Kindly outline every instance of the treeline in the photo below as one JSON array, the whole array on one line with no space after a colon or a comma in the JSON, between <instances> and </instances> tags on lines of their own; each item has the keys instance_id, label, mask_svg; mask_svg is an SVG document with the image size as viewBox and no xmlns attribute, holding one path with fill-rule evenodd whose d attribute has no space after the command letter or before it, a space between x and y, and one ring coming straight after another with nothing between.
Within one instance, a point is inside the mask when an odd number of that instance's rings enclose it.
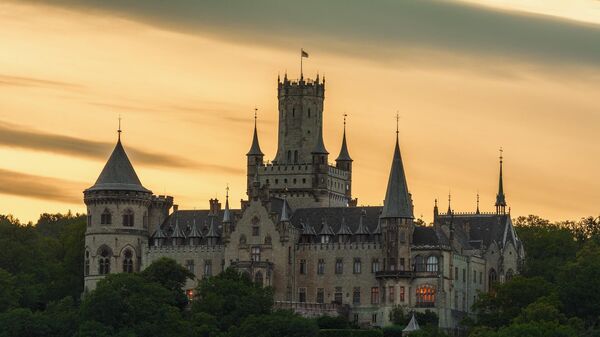
<instances>
[{"instance_id":1,"label":"treeline","mask_svg":"<svg viewBox=\"0 0 600 337\"><path fill-rule=\"evenodd\" d=\"M553 222L534 216L516 218L515 227L517 234L524 244L526 256L524 265L519 276L501 285L497 285L494 292L480 295L474 307L477 314L475 320L468 320L464 323L470 327L470 337L525 337L542 336L547 337L600 336L600 218L589 217L576 221Z\"/></svg>"}]
</instances>

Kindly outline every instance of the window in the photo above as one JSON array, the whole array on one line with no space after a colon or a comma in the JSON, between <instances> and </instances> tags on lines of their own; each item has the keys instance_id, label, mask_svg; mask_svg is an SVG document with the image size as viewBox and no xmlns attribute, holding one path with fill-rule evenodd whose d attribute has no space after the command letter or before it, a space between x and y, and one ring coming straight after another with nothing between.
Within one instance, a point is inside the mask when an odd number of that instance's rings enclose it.
<instances>
[{"instance_id":1,"label":"window","mask_svg":"<svg viewBox=\"0 0 600 337\"><path fill-rule=\"evenodd\" d=\"M455 267L454 279L458 281L459 276L458 267Z\"/></svg>"},{"instance_id":2,"label":"window","mask_svg":"<svg viewBox=\"0 0 600 337\"><path fill-rule=\"evenodd\" d=\"M259 271L255 273L255 275L254 282L259 285L262 286L263 284L263 276L261 271Z\"/></svg>"},{"instance_id":3,"label":"window","mask_svg":"<svg viewBox=\"0 0 600 337\"><path fill-rule=\"evenodd\" d=\"M497 275L496 271L492 268L491 270L490 268L488 279L488 284L491 290L492 285L497 282Z\"/></svg>"},{"instance_id":4,"label":"window","mask_svg":"<svg viewBox=\"0 0 600 337\"><path fill-rule=\"evenodd\" d=\"M212 276L212 261L210 260L205 260L204 267L204 271L203 276L206 278Z\"/></svg>"},{"instance_id":5,"label":"window","mask_svg":"<svg viewBox=\"0 0 600 337\"><path fill-rule=\"evenodd\" d=\"M400 301L403 302L405 301L405 288L406 287L402 286L400 288Z\"/></svg>"},{"instance_id":6,"label":"window","mask_svg":"<svg viewBox=\"0 0 600 337\"><path fill-rule=\"evenodd\" d=\"M317 291L316 298L316 302L319 303L324 303L324 289L322 288L318 288Z\"/></svg>"},{"instance_id":7,"label":"window","mask_svg":"<svg viewBox=\"0 0 600 337\"><path fill-rule=\"evenodd\" d=\"M194 268L195 270L194 264L194 260L192 259L188 260L186 260L186 269L192 273L194 273Z\"/></svg>"},{"instance_id":8,"label":"window","mask_svg":"<svg viewBox=\"0 0 600 337\"><path fill-rule=\"evenodd\" d=\"M253 225L252 230L252 236L259 236L260 232L259 230L259 226L257 225Z\"/></svg>"},{"instance_id":9,"label":"window","mask_svg":"<svg viewBox=\"0 0 600 337\"><path fill-rule=\"evenodd\" d=\"M125 249L123 260L123 272L126 273L132 273L133 271L133 258L132 253L128 248L126 251Z\"/></svg>"},{"instance_id":10,"label":"window","mask_svg":"<svg viewBox=\"0 0 600 337\"><path fill-rule=\"evenodd\" d=\"M377 322L377 313L373 313L372 316L371 320L372 324L378 323Z\"/></svg>"},{"instance_id":11,"label":"window","mask_svg":"<svg viewBox=\"0 0 600 337\"><path fill-rule=\"evenodd\" d=\"M415 269L418 273L419 272L425 271L425 266L423 257L419 255L418 255L416 256L415 257Z\"/></svg>"},{"instance_id":12,"label":"window","mask_svg":"<svg viewBox=\"0 0 600 337\"><path fill-rule=\"evenodd\" d=\"M261 259L261 251L260 247L252 247L251 250L251 261L255 262L259 262Z\"/></svg>"},{"instance_id":13,"label":"window","mask_svg":"<svg viewBox=\"0 0 600 337\"><path fill-rule=\"evenodd\" d=\"M306 274L307 270L306 261L305 259L301 259L299 265L300 269L299 271L301 275L302 275Z\"/></svg>"},{"instance_id":14,"label":"window","mask_svg":"<svg viewBox=\"0 0 600 337\"><path fill-rule=\"evenodd\" d=\"M464 282L465 284L467 280L466 279L466 269L462 269L463 284Z\"/></svg>"},{"instance_id":15,"label":"window","mask_svg":"<svg viewBox=\"0 0 600 337\"><path fill-rule=\"evenodd\" d=\"M357 313L353 314L353 321L355 325L358 325L359 318L359 314L355 314Z\"/></svg>"},{"instance_id":16,"label":"window","mask_svg":"<svg viewBox=\"0 0 600 337\"><path fill-rule=\"evenodd\" d=\"M400 234L400 241L401 243L405 243L406 241L406 235L404 231L401 231Z\"/></svg>"},{"instance_id":17,"label":"window","mask_svg":"<svg viewBox=\"0 0 600 337\"><path fill-rule=\"evenodd\" d=\"M291 155L292 157L291 152L291 150L288 150L287 155L287 160L289 164L291 161Z\"/></svg>"},{"instance_id":18,"label":"window","mask_svg":"<svg viewBox=\"0 0 600 337\"><path fill-rule=\"evenodd\" d=\"M479 284L482 284L482 273L480 270L479 275Z\"/></svg>"},{"instance_id":19,"label":"window","mask_svg":"<svg viewBox=\"0 0 600 337\"><path fill-rule=\"evenodd\" d=\"M334 302L339 303L337 304L342 304L343 300L343 296L342 287L336 287L335 289L334 298Z\"/></svg>"},{"instance_id":20,"label":"window","mask_svg":"<svg viewBox=\"0 0 600 337\"><path fill-rule=\"evenodd\" d=\"M303 184L307 183L306 182L306 178L303 178L302 181Z\"/></svg>"},{"instance_id":21,"label":"window","mask_svg":"<svg viewBox=\"0 0 600 337\"><path fill-rule=\"evenodd\" d=\"M123 215L123 220L122 222L123 226L130 227L134 226L134 214L132 210L129 209L125 211Z\"/></svg>"},{"instance_id":22,"label":"window","mask_svg":"<svg viewBox=\"0 0 600 337\"><path fill-rule=\"evenodd\" d=\"M84 272L85 276L88 276L90 271L90 255L89 251L86 250L85 255L85 265Z\"/></svg>"},{"instance_id":23,"label":"window","mask_svg":"<svg viewBox=\"0 0 600 337\"><path fill-rule=\"evenodd\" d=\"M324 244L329 243L330 241L330 236L328 235L321 235L321 243Z\"/></svg>"},{"instance_id":24,"label":"window","mask_svg":"<svg viewBox=\"0 0 600 337\"><path fill-rule=\"evenodd\" d=\"M393 286L389 286L388 289L388 295L389 303L394 303L395 301L395 287Z\"/></svg>"},{"instance_id":25,"label":"window","mask_svg":"<svg viewBox=\"0 0 600 337\"><path fill-rule=\"evenodd\" d=\"M143 216L143 228L148 228L148 216L146 212L145 212Z\"/></svg>"},{"instance_id":26,"label":"window","mask_svg":"<svg viewBox=\"0 0 600 337\"><path fill-rule=\"evenodd\" d=\"M405 258L400 258L400 263L399 270L404 271L405 269Z\"/></svg>"},{"instance_id":27,"label":"window","mask_svg":"<svg viewBox=\"0 0 600 337\"><path fill-rule=\"evenodd\" d=\"M475 269L473 272L473 283L477 283L477 275Z\"/></svg>"},{"instance_id":28,"label":"window","mask_svg":"<svg viewBox=\"0 0 600 337\"><path fill-rule=\"evenodd\" d=\"M111 254L107 247L103 247L105 248L102 248L99 255L100 255L99 260L99 272L97 272L101 275L105 275L110 273L110 256Z\"/></svg>"},{"instance_id":29,"label":"window","mask_svg":"<svg viewBox=\"0 0 600 337\"><path fill-rule=\"evenodd\" d=\"M294 163L296 163L297 165L298 161L298 152L296 149L294 152Z\"/></svg>"},{"instance_id":30,"label":"window","mask_svg":"<svg viewBox=\"0 0 600 337\"><path fill-rule=\"evenodd\" d=\"M421 285L416 290L416 303L417 307L433 307L435 304L435 288L430 285Z\"/></svg>"},{"instance_id":31,"label":"window","mask_svg":"<svg viewBox=\"0 0 600 337\"><path fill-rule=\"evenodd\" d=\"M92 215L88 214L87 217L87 227L91 227L92 223Z\"/></svg>"},{"instance_id":32,"label":"window","mask_svg":"<svg viewBox=\"0 0 600 337\"><path fill-rule=\"evenodd\" d=\"M311 116L311 111L309 107L308 109L308 118L312 117Z\"/></svg>"},{"instance_id":33,"label":"window","mask_svg":"<svg viewBox=\"0 0 600 337\"><path fill-rule=\"evenodd\" d=\"M360 287L354 287L353 290L353 304L360 304Z\"/></svg>"},{"instance_id":34,"label":"window","mask_svg":"<svg viewBox=\"0 0 600 337\"><path fill-rule=\"evenodd\" d=\"M290 247L288 247L288 264L291 265L292 263L292 248Z\"/></svg>"},{"instance_id":35,"label":"window","mask_svg":"<svg viewBox=\"0 0 600 337\"><path fill-rule=\"evenodd\" d=\"M112 224L112 215L108 209L105 209L101 215L101 225L108 225Z\"/></svg>"},{"instance_id":36,"label":"window","mask_svg":"<svg viewBox=\"0 0 600 337\"><path fill-rule=\"evenodd\" d=\"M303 303L306 302L306 288L298 288L298 301Z\"/></svg>"},{"instance_id":37,"label":"window","mask_svg":"<svg viewBox=\"0 0 600 337\"><path fill-rule=\"evenodd\" d=\"M379 267L379 260L377 259L373 259L372 261L372 265L371 272L374 273L379 272L380 268Z\"/></svg>"},{"instance_id":38,"label":"window","mask_svg":"<svg viewBox=\"0 0 600 337\"><path fill-rule=\"evenodd\" d=\"M361 272L361 262L360 258L354 258L353 267L353 273L356 274L360 274Z\"/></svg>"},{"instance_id":39,"label":"window","mask_svg":"<svg viewBox=\"0 0 600 337\"><path fill-rule=\"evenodd\" d=\"M338 274L342 274L343 272L343 259L339 258L336 259L335 268L335 273Z\"/></svg>"},{"instance_id":40,"label":"window","mask_svg":"<svg viewBox=\"0 0 600 337\"><path fill-rule=\"evenodd\" d=\"M372 287L371 290L371 304L379 304L379 287Z\"/></svg>"},{"instance_id":41,"label":"window","mask_svg":"<svg viewBox=\"0 0 600 337\"><path fill-rule=\"evenodd\" d=\"M438 258L435 256L430 256L427 258L426 271L429 272L437 272L438 270Z\"/></svg>"},{"instance_id":42,"label":"window","mask_svg":"<svg viewBox=\"0 0 600 337\"><path fill-rule=\"evenodd\" d=\"M319 275L323 275L325 270L325 264L324 259L319 259L318 261L317 270L317 274Z\"/></svg>"}]
</instances>

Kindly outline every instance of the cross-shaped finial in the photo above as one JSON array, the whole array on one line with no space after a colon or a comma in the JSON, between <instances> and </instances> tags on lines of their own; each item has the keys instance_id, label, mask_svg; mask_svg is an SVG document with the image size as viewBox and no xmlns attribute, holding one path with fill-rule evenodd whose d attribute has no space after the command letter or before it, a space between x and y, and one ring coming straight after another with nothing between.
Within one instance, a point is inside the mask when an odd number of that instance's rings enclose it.
<instances>
[{"instance_id":1,"label":"cross-shaped finial","mask_svg":"<svg viewBox=\"0 0 600 337\"><path fill-rule=\"evenodd\" d=\"M255 105L254 112L255 125L256 127L257 119L257 112L258 110L256 106Z\"/></svg>"},{"instance_id":2,"label":"cross-shaped finial","mask_svg":"<svg viewBox=\"0 0 600 337\"><path fill-rule=\"evenodd\" d=\"M120 141L120 136L122 131L121 128L121 121L122 119L120 114L119 113L118 122L118 137Z\"/></svg>"},{"instance_id":3,"label":"cross-shaped finial","mask_svg":"<svg viewBox=\"0 0 600 337\"><path fill-rule=\"evenodd\" d=\"M344 129L346 125L346 121L347 115L345 112L343 116L344 118Z\"/></svg>"}]
</instances>

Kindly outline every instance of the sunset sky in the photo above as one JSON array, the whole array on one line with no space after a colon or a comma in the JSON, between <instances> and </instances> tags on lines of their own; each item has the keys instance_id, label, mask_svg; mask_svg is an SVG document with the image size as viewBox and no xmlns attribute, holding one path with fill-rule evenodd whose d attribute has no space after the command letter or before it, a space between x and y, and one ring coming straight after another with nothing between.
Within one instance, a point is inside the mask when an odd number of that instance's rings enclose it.
<instances>
[{"instance_id":1,"label":"sunset sky","mask_svg":"<svg viewBox=\"0 0 600 337\"><path fill-rule=\"evenodd\" d=\"M124 145L144 186L159 194L173 195L180 208L207 208L209 197L224 199L225 187L229 183L234 208L245 195L245 154L250 146L255 105L259 110L258 128L261 146L268 159L275 157L277 128L277 74L299 77L300 47L311 54L304 62L304 76L326 76L324 138L333 162L341 144L343 113L348 113L348 146L354 161L354 192L361 205L382 205L393 151L396 111L400 113L400 142L416 216L431 222L434 199L440 199L440 207L446 210L449 190L455 211L474 211L479 190L482 210L492 210L498 181L498 148L504 148L506 196L514 216L535 214L554 220L576 219L600 213L600 0L328 1L307 0L291 2L272 0L244 1L140 1L61 0L55 1L0 1L0 214L13 214L23 221L35 221L41 212L85 212L82 191L93 184L116 143L118 116L122 116Z\"/></svg>"}]
</instances>

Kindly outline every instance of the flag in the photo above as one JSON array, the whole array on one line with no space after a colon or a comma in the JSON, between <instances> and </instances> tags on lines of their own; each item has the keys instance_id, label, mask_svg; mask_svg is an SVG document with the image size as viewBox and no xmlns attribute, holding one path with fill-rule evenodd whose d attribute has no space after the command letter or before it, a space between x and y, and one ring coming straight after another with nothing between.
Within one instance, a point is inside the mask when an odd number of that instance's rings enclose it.
<instances>
[{"instance_id":1,"label":"flag","mask_svg":"<svg viewBox=\"0 0 600 337\"><path fill-rule=\"evenodd\" d=\"M309 56L309 54L307 52L302 49L301 50L301 57L303 57L308 58Z\"/></svg>"}]
</instances>

